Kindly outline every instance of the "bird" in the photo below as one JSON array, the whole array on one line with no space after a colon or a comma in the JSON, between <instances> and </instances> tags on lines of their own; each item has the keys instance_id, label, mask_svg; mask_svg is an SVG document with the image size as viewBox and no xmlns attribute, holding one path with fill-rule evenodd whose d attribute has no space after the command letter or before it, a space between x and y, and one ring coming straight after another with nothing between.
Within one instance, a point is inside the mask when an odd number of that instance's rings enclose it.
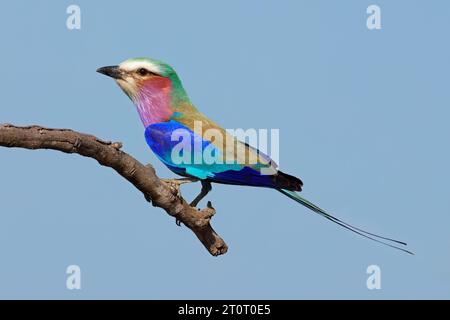
<instances>
[{"instance_id":1,"label":"bird","mask_svg":"<svg viewBox=\"0 0 450 320\"><path fill-rule=\"evenodd\" d=\"M169 64L156 59L140 57L125 60L119 64L98 68L97 72L113 78L122 90L134 104L145 129L145 139L149 147L157 157L171 171L189 181L201 181L201 193L189 204L194 207L212 190L212 183L269 188L281 193L317 214L350 231L384 245L412 254L409 250L405 249L405 242L375 234L349 224L329 213L300 195L304 184L301 179L281 171L276 163L265 153L233 136L198 110L191 101L177 73ZM208 130L213 131L216 135L205 136ZM205 153L209 155L215 161L204 158ZM225 147L223 141L228 141ZM223 139L216 139L221 135Z\"/></svg>"}]
</instances>

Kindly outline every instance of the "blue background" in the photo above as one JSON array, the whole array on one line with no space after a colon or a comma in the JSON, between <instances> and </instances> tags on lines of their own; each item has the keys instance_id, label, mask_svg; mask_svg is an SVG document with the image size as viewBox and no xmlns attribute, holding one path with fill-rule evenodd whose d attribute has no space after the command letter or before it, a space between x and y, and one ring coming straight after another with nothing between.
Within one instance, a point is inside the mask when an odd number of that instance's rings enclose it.
<instances>
[{"instance_id":1,"label":"blue background","mask_svg":"<svg viewBox=\"0 0 450 320\"><path fill-rule=\"evenodd\" d=\"M50 151L32 151L0 148L0 298L209 298L366 298L450 298L450 214L449 179L449 44L448 39L450 3L442 1L244 1L203 1L128 1L122 4L110 1L12 1L2 3L0 22L1 51L0 102L0 122L70 128L124 143L124 150L145 163L153 163L161 177L174 177L146 147L141 123L132 103L111 80L94 72L98 67L118 63L130 57L147 56L167 61L176 69L197 108L227 128L280 128L281 170L300 176L305 183L303 195L353 224L407 241L415 257L367 241L313 214L277 192L263 189L216 185L208 198L218 210L212 224L231 247L226 255L214 259L186 227L179 228L162 210L149 206L138 191L110 169L100 167L94 160ZM382 9L382 30L371 31L366 28L366 7L374 2ZM82 290L66 290L66 268L75 263L82 269ZM81 30L66 29L66 7L74 2L81 7ZM366 289L366 267L372 264L381 266L381 290ZM198 184L183 188L183 195L190 200L200 188Z\"/></svg>"}]
</instances>

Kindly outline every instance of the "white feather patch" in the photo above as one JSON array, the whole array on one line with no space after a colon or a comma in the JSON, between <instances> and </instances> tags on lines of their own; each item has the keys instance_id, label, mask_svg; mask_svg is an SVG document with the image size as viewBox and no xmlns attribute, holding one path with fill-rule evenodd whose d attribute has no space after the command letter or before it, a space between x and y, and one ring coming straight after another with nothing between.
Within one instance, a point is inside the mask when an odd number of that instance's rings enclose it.
<instances>
[{"instance_id":1,"label":"white feather patch","mask_svg":"<svg viewBox=\"0 0 450 320\"><path fill-rule=\"evenodd\" d=\"M158 74L161 72L158 66L150 61L146 60L126 60L119 65L120 69L124 70L125 71L132 71L137 70L141 68L145 68L151 72Z\"/></svg>"}]
</instances>

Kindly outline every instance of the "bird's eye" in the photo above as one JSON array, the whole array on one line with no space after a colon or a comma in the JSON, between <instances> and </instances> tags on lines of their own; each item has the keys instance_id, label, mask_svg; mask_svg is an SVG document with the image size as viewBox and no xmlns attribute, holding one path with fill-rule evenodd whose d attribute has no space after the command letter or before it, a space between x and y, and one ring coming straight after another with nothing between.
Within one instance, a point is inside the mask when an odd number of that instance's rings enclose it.
<instances>
[{"instance_id":1,"label":"bird's eye","mask_svg":"<svg viewBox=\"0 0 450 320\"><path fill-rule=\"evenodd\" d=\"M142 76L144 76L150 73L149 72L148 70L144 68L141 68L137 70L138 74Z\"/></svg>"}]
</instances>

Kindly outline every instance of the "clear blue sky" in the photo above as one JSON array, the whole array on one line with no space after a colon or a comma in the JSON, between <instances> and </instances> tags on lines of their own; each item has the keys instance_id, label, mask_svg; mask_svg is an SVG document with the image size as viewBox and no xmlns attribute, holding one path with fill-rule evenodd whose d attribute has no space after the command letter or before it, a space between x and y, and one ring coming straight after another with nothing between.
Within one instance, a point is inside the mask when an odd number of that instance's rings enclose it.
<instances>
[{"instance_id":1,"label":"clear blue sky","mask_svg":"<svg viewBox=\"0 0 450 320\"><path fill-rule=\"evenodd\" d=\"M218 211L212 224L231 247L226 255L212 258L187 228L180 228L161 210L148 205L140 193L110 169L103 168L91 159L49 151L31 151L0 148L0 298L209 298L363 298L450 298L450 240L449 153L450 48L448 40L450 3L442 1L276 1L195 1L128 1L126 5L110 1L4 1L0 20L1 68L0 122L70 128L124 143L124 150L144 163L151 162L161 177L174 177L148 149L143 136L143 128L133 105L112 81L94 72L98 67L118 63L130 57L145 56L162 59L175 67L196 107L227 128L280 128L281 169L304 179L304 196L353 224L407 241L417 256L410 256L358 237L317 216L272 190L215 185L209 197ZM382 30L370 31L366 28L366 7L372 3L382 7ZM74 264L82 267L82 290L66 290L66 266ZM81 7L81 30L69 31L66 27L66 6L75 3ZM372 264L381 266L382 290L366 289L366 267ZM192 198L200 186L194 185L184 189L185 198Z\"/></svg>"}]
</instances>

